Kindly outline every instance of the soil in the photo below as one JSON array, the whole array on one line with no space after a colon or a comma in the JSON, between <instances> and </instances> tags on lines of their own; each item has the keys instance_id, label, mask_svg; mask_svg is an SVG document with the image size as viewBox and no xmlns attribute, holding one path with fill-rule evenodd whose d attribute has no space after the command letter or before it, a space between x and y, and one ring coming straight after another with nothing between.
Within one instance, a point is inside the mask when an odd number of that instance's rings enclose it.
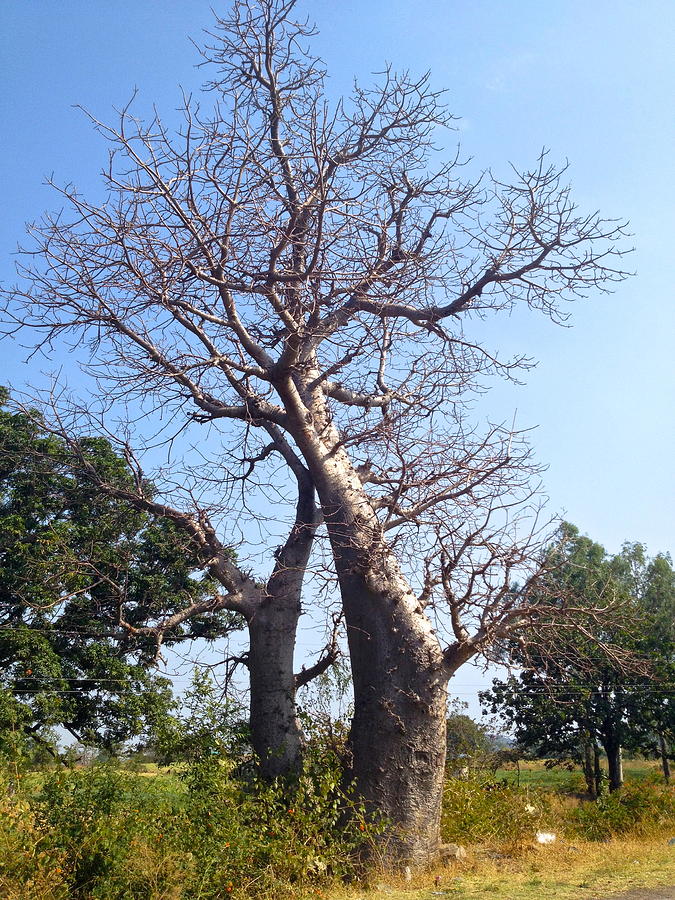
<instances>
[{"instance_id":1,"label":"soil","mask_svg":"<svg viewBox=\"0 0 675 900\"><path fill-rule=\"evenodd\" d=\"M612 896L611 900L675 900L675 885L668 887L635 889L628 892ZM603 898L594 898L594 900L603 900Z\"/></svg>"}]
</instances>

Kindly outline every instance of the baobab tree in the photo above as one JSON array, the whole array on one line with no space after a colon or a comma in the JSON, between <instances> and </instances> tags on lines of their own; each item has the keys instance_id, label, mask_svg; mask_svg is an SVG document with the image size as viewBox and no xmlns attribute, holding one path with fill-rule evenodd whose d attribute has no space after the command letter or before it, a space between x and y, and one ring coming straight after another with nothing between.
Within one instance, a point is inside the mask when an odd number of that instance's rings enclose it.
<instances>
[{"instance_id":1,"label":"baobab tree","mask_svg":"<svg viewBox=\"0 0 675 900\"><path fill-rule=\"evenodd\" d=\"M218 20L203 51L216 101L209 114L186 98L183 128L172 134L158 117L142 123L127 105L115 126L92 120L110 146L106 201L93 205L71 187L59 188L65 211L31 228L31 254L23 259L20 284L5 297L7 314L16 327L41 331L40 347L70 335L80 349L87 346L106 397L156 403L188 423L212 423L244 470L262 472L272 455L309 478L317 496L341 596L354 685L355 712L350 735L354 775L363 799L391 822L386 853L393 859L429 860L438 848L447 683L459 666L547 608L541 593L530 591L539 571L536 523L524 531L517 512L535 522L531 459L519 436L496 426L481 434L466 423L463 407L472 390L491 374L512 375L525 361L503 361L475 337L482 319L523 305L560 320L564 303L620 278L617 223L577 211L560 170L542 154L531 171L513 171L509 184L491 177L469 180L459 159L439 155L434 143L453 120L430 80L387 68L373 87L356 86L351 96L331 105L324 93L325 67L304 49L314 29L294 19L295 0L236 0L230 15Z\"/></svg>"}]
</instances>

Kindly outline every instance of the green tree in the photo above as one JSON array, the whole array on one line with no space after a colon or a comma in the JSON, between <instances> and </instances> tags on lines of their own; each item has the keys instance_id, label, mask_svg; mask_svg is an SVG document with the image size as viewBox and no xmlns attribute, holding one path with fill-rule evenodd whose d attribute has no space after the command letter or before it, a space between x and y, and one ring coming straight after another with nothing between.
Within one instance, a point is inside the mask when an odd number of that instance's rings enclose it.
<instances>
[{"instance_id":1,"label":"green tree","mask_svg":"<svg viewBox=\"0 0 675 900\"><path fill-rule=\"evenodd\" d=\"M553 683L539 671L528 670L502 681L495 679L490 691L481 692L481 703L492 712L500 715L516 739L516 749L521 755L561 762L572 760L582 765L588 790L593 798L600 793L604 781L600 766L600 745L595 729L597 724L592 703L593 692L585 682L577 683L571 680L565 687Z\"/></svg>"},{"instance_id":2,"label":"green tree","mask_svg":"<svg viewBox=\"0 0 675 900\"><path fill-rule=\"evenodd\" d=\"M0 408L0 728L6 735L19 732L33 741L45 741L48 728L59 725L80 741L110 750L154 727L173 705L169 681L153 672L151 666L160 651L159 634L167 646L201 637L214 640L235 625L231 613L197 615L165 632L153 629L156 624L213 593L213 583L200 570L183 536L165 519L156 519L112 498L97 493L89 480L73 475L67 445L41 429L34 418ZM79 447L113 483L124 484L132 477L124 461L104 438L83 438Z\"/></svg>"},{"instance_id":3,"label":"green tree","mask_svg":"<svg viewBox=\"0 0 675 900\"><path fill-rule=\"evenodd\" d=\"M642 626L639 630L636 643L639 652L649 659L651 668L650 678L635 681L628 696L627 709L628 719L633 724L630 747L660 757L665 780L670 781L670 763L675 757L675 706L673 695L675 687L675 572L669 555L659 554L650 560L641 544L627 544L613 561L627 580L634 595L638 598L642 613Z\"/></svg>"},{"instance_id":4,"label":"green tree","mask_svg":"<svg viewBox=\"0 0 675 900\"><path fill-rule=\"evenodd\" d=\"M602 546L581 535L576 527L564 524L565 550L551 568L549 589L559 592L565 603L581 610L578 627L551 641L544 626L524 644L509 648L514 662L522 667L521 673L504 681L495 680L491 690L481 694L482 703L507 721L521 747L540 756L575 759L583 764L589 791L595 795L600 789L598 748L607 755L610 790L616 790L623 782L621 748L658 750L666 768L672 734L673 645L672 641L673 575L668 557L658 556L649 561L641 544L626 544L618 555L609 558ZM597 626L587 612L617 599L620 603L614 625Z\"/></svg>"},{"instance_id":5,"label":"green tree","mask_svg":"<svg viewBox=\"0 0 675 900\"><path fill-rule=\"evenodd\" d=\"M446 720L447 752L447 762L450 768L458 769L485 760L494 748L494 741L487 727L473 719L462 711L467 705L457 703L451 708Z\"/></svg>"}]
</instances>

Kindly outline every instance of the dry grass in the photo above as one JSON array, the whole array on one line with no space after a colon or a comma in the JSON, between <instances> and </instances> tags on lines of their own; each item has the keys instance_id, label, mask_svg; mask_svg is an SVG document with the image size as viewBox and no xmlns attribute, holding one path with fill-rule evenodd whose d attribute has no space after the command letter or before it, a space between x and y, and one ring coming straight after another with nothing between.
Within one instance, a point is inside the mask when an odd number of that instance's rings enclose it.
<instances>
[{"instance_id":1,"label":"dry grass","mask_svg":"<svg viewBox=\"0 0 675 900\"><path fill-rule=\"evenodd\" d=\"M413 876L411 883L385 876L370 890L340 890L322 893L325 900L435 900L443 897L459 900L474 898L494 898L498 900L594 900L599 897L608 898L630 889L675 885L675 846L669 846L667 836L647 841L613 841L607 844L581 843L576 845L556 844L544 847L533 847L516 857L493 858L479 848L469 854L467 860L437 871ZM440 875L440 885L434 885L435 875Z\"/></svg>"}]
</instances>

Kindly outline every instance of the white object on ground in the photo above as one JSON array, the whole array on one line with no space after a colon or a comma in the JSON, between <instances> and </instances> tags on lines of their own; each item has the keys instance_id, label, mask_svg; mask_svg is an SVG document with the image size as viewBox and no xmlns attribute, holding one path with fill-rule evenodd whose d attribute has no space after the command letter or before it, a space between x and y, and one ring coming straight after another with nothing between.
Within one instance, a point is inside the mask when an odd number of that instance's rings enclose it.
<instances>
[{"instance_id":1,"label":"white object on ground","mask_svg":"<svg viewBox=\"0 0 675 900\"><path fill-rule=\"evenodd\" d=\"M539 844L550 844L556 841L556 834L551 832L546 832L538 831L535 836L536 840Z\"/></svg>"}]
</instances>

